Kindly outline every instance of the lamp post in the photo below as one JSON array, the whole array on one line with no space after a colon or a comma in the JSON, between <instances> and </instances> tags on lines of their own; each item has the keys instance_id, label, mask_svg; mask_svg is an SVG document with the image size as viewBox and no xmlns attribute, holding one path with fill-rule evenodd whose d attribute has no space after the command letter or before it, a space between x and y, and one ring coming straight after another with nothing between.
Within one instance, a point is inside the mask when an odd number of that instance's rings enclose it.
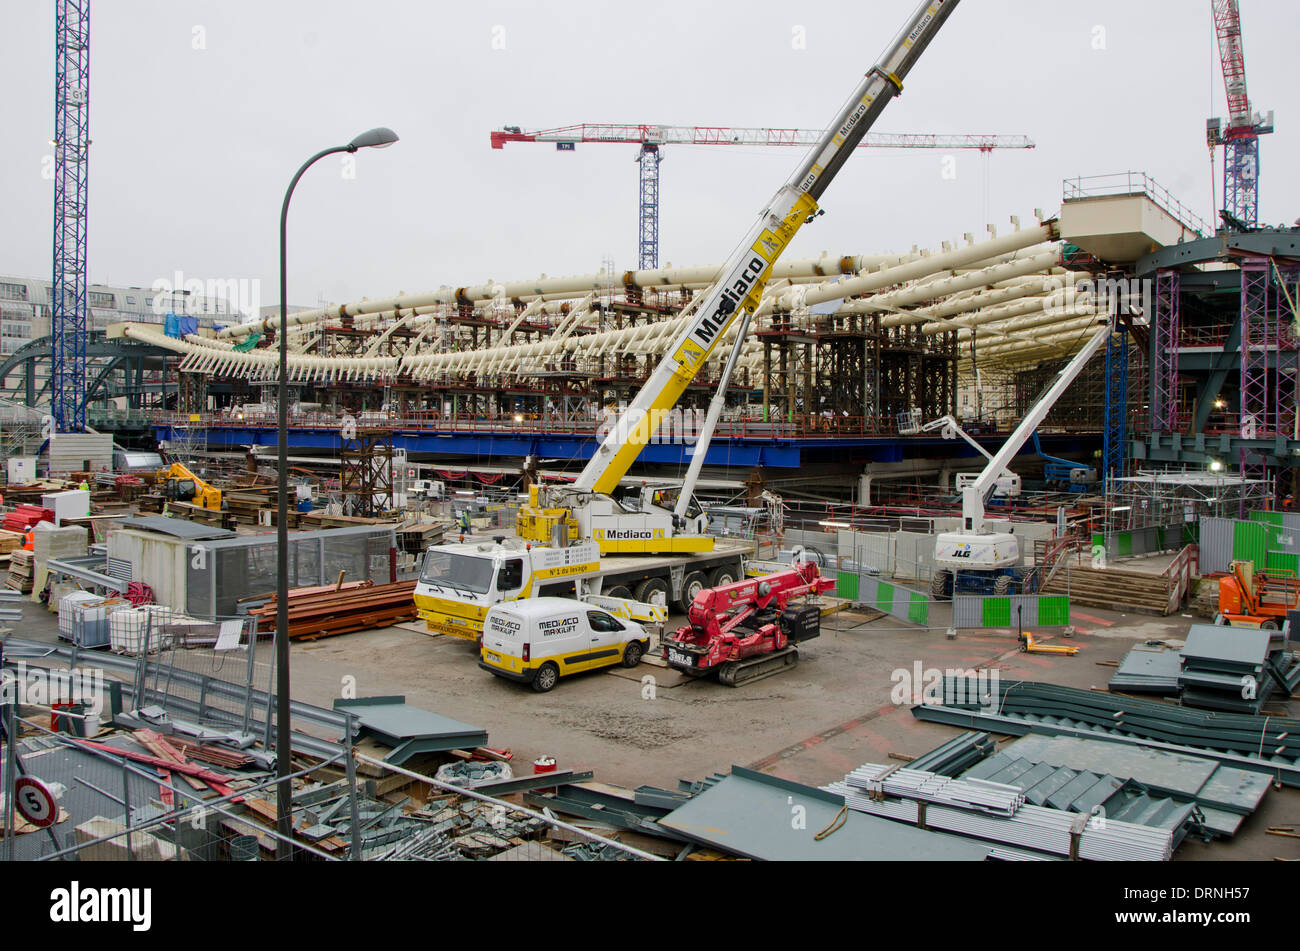
<instances>
[{"instance_id":1,"label":"lamp post","mask_svg":"<svg viewBox=\"0 0 1300 951\"><path fill-rule=\"evenodd\" d=\"M292 858L292 811L290 695L288 619L288 510L287 417L288 383L286 234L289 205L296 185L310 166L327 155L344 152L353 153L364 147L383 148L399 140L391 129L378 127L359 135L346 145L328 148L311 157L296 172L285 193L280 220L280 318L277 330L279 337L278 430L277 581L277 610L275 630L276 696L277 737L276 741L277 781L277 858Z\"/></svg>"}]
</instances>

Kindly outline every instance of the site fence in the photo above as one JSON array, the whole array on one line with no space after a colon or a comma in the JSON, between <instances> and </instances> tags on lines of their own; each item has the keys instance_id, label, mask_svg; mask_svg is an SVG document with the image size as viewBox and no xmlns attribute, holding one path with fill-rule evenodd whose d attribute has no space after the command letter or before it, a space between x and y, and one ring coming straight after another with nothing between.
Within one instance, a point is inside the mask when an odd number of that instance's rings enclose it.
<instances>
[{"instance_id":1,"label":"site fence","mask_svg":"<svg viewBox=\"0 0 1300 951\"><path fill-rule=\"evenodd\" d=\"M1108 559L1178 550L1189 544L1197 543L1197 522L1175 522L1164 525L1158 525L1135 529L1093 534L1092 539L1094 554L1101 548Z\"/></svg>"},{"instance_id":2,"label":"site fence","mask_svg":"<svg viewBox=\"0 0 1300 951\"><path fill-rule=\"evenodd\" d=\"M60 818L46 831L26 827L9 812L0 812L6 829L3 856L12 860L147 860L248 861L281 859L398 861L463 860L654 860L673 856L686 847L669 842L667 855L655 855L539 809L500 798L510 790L545 790L549 777L526 777L478 790L369 757L352 747L355 730L345 715L294 702L294 716L319 726L334 723L338 741L294 734L293 839L280 836L274 822L278 779L269 766L223 787L212 784L200 761L166 770L117 752L120 736L100 735L95 718L73 710L57 714L66 732L55 732L45 723L50 707L18 717L16 703L5 704L6 736L21 735L20 742L3 750L5 803L14 804L13 790L20 776L39 778L56 794ZM32 683L44 682L44 696L54 696L54 684L70 670L114 674L125 710L156 703L174 718L192 718L203 702L185 689L155 688L169 677L194 685L193 664L177 663L172 646L159 651L144 671L145 691L129 681L136 658L12 640L6 643L6 676L21 676L27 697ZM248 679L227 665L202 675L212 697L238 696ZM210 702L205 709L227 725L240 714ZM373 789L380 776L392 790L380 799ZM263 712L268 698L248 690ZM170 736L170 743L185 745L184 737Z\"/></svg>"},{"instance_id":3,"label":"site fence","mask_svg":"<svg viewBox=\"0 0 1300 951\"><path fill-rule=\"evenodd\" d=\"M1300 514L1267 512L1253 512L1249 520L1218 518L1203 519L1201 523L1199 573L1205 575L1229 572L1233 561L1250 561L1256 570L1277 574L1281 573L1300 574Z\"/></svg>"}]
</instances>

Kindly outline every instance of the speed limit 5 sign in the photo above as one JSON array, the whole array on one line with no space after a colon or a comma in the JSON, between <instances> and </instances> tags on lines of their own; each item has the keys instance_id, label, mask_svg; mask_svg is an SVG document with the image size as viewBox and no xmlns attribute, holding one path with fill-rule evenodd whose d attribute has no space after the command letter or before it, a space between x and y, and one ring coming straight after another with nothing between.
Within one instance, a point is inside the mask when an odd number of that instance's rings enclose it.
<instances>
[{"instance_id":1,"label":"speed limit 5 sign","mask_svg":"<svg viewBox=\"0 0 1300 951\"><path fill-rule=\"evenodd\" d=\"M47 787L38 780L30 777L20 777L15 784L15 805L19 813L28 821L38 828L44 828L56 823L58 815L58 807L54 797Z\"/></svg>"}]
</instances>

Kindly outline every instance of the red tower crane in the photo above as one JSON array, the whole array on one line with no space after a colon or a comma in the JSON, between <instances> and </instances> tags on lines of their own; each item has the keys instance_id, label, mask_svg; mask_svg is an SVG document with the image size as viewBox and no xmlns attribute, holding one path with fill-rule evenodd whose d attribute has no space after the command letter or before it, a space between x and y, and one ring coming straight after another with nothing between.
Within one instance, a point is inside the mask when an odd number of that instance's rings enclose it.
<instances>
[{"instance_id":1,"label":"red tower crane","mask_svg":"<svg viewBox=\"0 0 1300 951\"><path fill-rule=\"evenodd\" d=\"M675 126L627 123L587 123L542 130L526 131L517 126L507 126L491 133L491 148L500 150L507 142L535 142L554 143L559 151L575 151L577 142L636 144L640 146L638 161L640 176L639 269L655 269L658 265L659 176L660 148L665 145L720 145L807 147L817 144L823 132L803 129ZM906 149L976 150L987 153L995 149L1032 149L1036 144L1023 135L955 135L867 133L858 147Z\"/></svg>"},{"instance_id":2,"label":"red tower crane","mask_svg":"<svg viewBox=\"0 0 1300 951\"><path fill-rule=\"evenodd\" d=\"M1264 116L1252 112L1248 94L1238 0L1212 0L1212 11L1219 49L1229 113L1226 125L1218 118L1207 120L1207 141L1210 147L1223 146L1223 208L1240 225L1252 228L1258 224L1259 135L1273 132L1273 111Z\"/></svg>"}]
</instances>

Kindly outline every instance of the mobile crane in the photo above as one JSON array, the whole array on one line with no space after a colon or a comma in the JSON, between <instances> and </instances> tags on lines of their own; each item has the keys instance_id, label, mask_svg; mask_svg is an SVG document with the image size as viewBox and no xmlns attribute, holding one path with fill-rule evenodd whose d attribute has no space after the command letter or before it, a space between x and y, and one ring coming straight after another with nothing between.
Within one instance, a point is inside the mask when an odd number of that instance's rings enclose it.
<instances>
[{"instance_id":1,"label":"mobile crane","mask_svg":"<svg viewBox=\"0 0 1300 951\"><path fill-rule=\"evenodd\" d=\"M601 554L671 554L711 552L715 541L704 533L707 517L693 497L694 489L752 318L774 265L801 227L822 213L817 200L892 98L902 91L902 81L956 7L959 0L924 0L877 64L873 66L797 172L762 209L758 219L721 272L721 276L692 311L656 369L571 485L529 486L529 504L518 513L518 531L522 538L546 545L567 536L598 543ZM656 504L649 490L631 503L614 500L612 493L694 377L734 325L738 328L680 491L673 503Z\"/></svg>"},{"instance_id":2,"label":"mobile crane","mask_svg":"<svg viewBox=\"0 0 1300 951\"><path fill-rule=\"evenodd\" d=\"M902 81L959 1L925 0L868 74L794 177L768 203L713 287L700 297L649 380L604 438L572 485L529 485L529 502L517 512L517 530L523 549L498 543L438 546L427 551L414 596L419 614L430 630L472 640L481 635L483 618L492 603L544 594L621 599L634 620L673 601L686 609L703 589L723 587L743 579L745 545L718 543L705 532L707 517L693 493L750 324L773 266L800 228L820 213L817 200L892 97L902 91ZM614 497L621 481L697 373L734 325L738 329L681 486L643 483L632 492Z\"/></svg>"},{"instance_id":3,"label":"mobile crane","mask_svg":"<svg viewBox=\"0 0 1300 951\"><path fill-rule=\"evenodd\" d=\"M221 491L203 480L181 463L174 463L156 472L156 483L162 484L165 497L170 501L189 501L196 506L213 511L221 511L223 503Z\"/></svg>"},{"instance_id":4,"label":"mobile crane","mask_svg":"<svg viewBox=\"0 0 1300 951\"><path fill-rule=\"evenodd\" d=\"M963 525L960 531L939 534L936 538L931 593L936 598L949 598L955 593L991 593L1002 595L1026 591L1027 575L1018 569L1021 560L1019 542L1013 531L992 531L986 523L984 507L1007 467L1034 433L1053 406L1094 355L1099 351L1113 331L1114 305L1109 315L1103 319L1103 325L1059 373L1023 418L1006 442L975 479L961 488Z\"/></svg>"}]
</instances>

